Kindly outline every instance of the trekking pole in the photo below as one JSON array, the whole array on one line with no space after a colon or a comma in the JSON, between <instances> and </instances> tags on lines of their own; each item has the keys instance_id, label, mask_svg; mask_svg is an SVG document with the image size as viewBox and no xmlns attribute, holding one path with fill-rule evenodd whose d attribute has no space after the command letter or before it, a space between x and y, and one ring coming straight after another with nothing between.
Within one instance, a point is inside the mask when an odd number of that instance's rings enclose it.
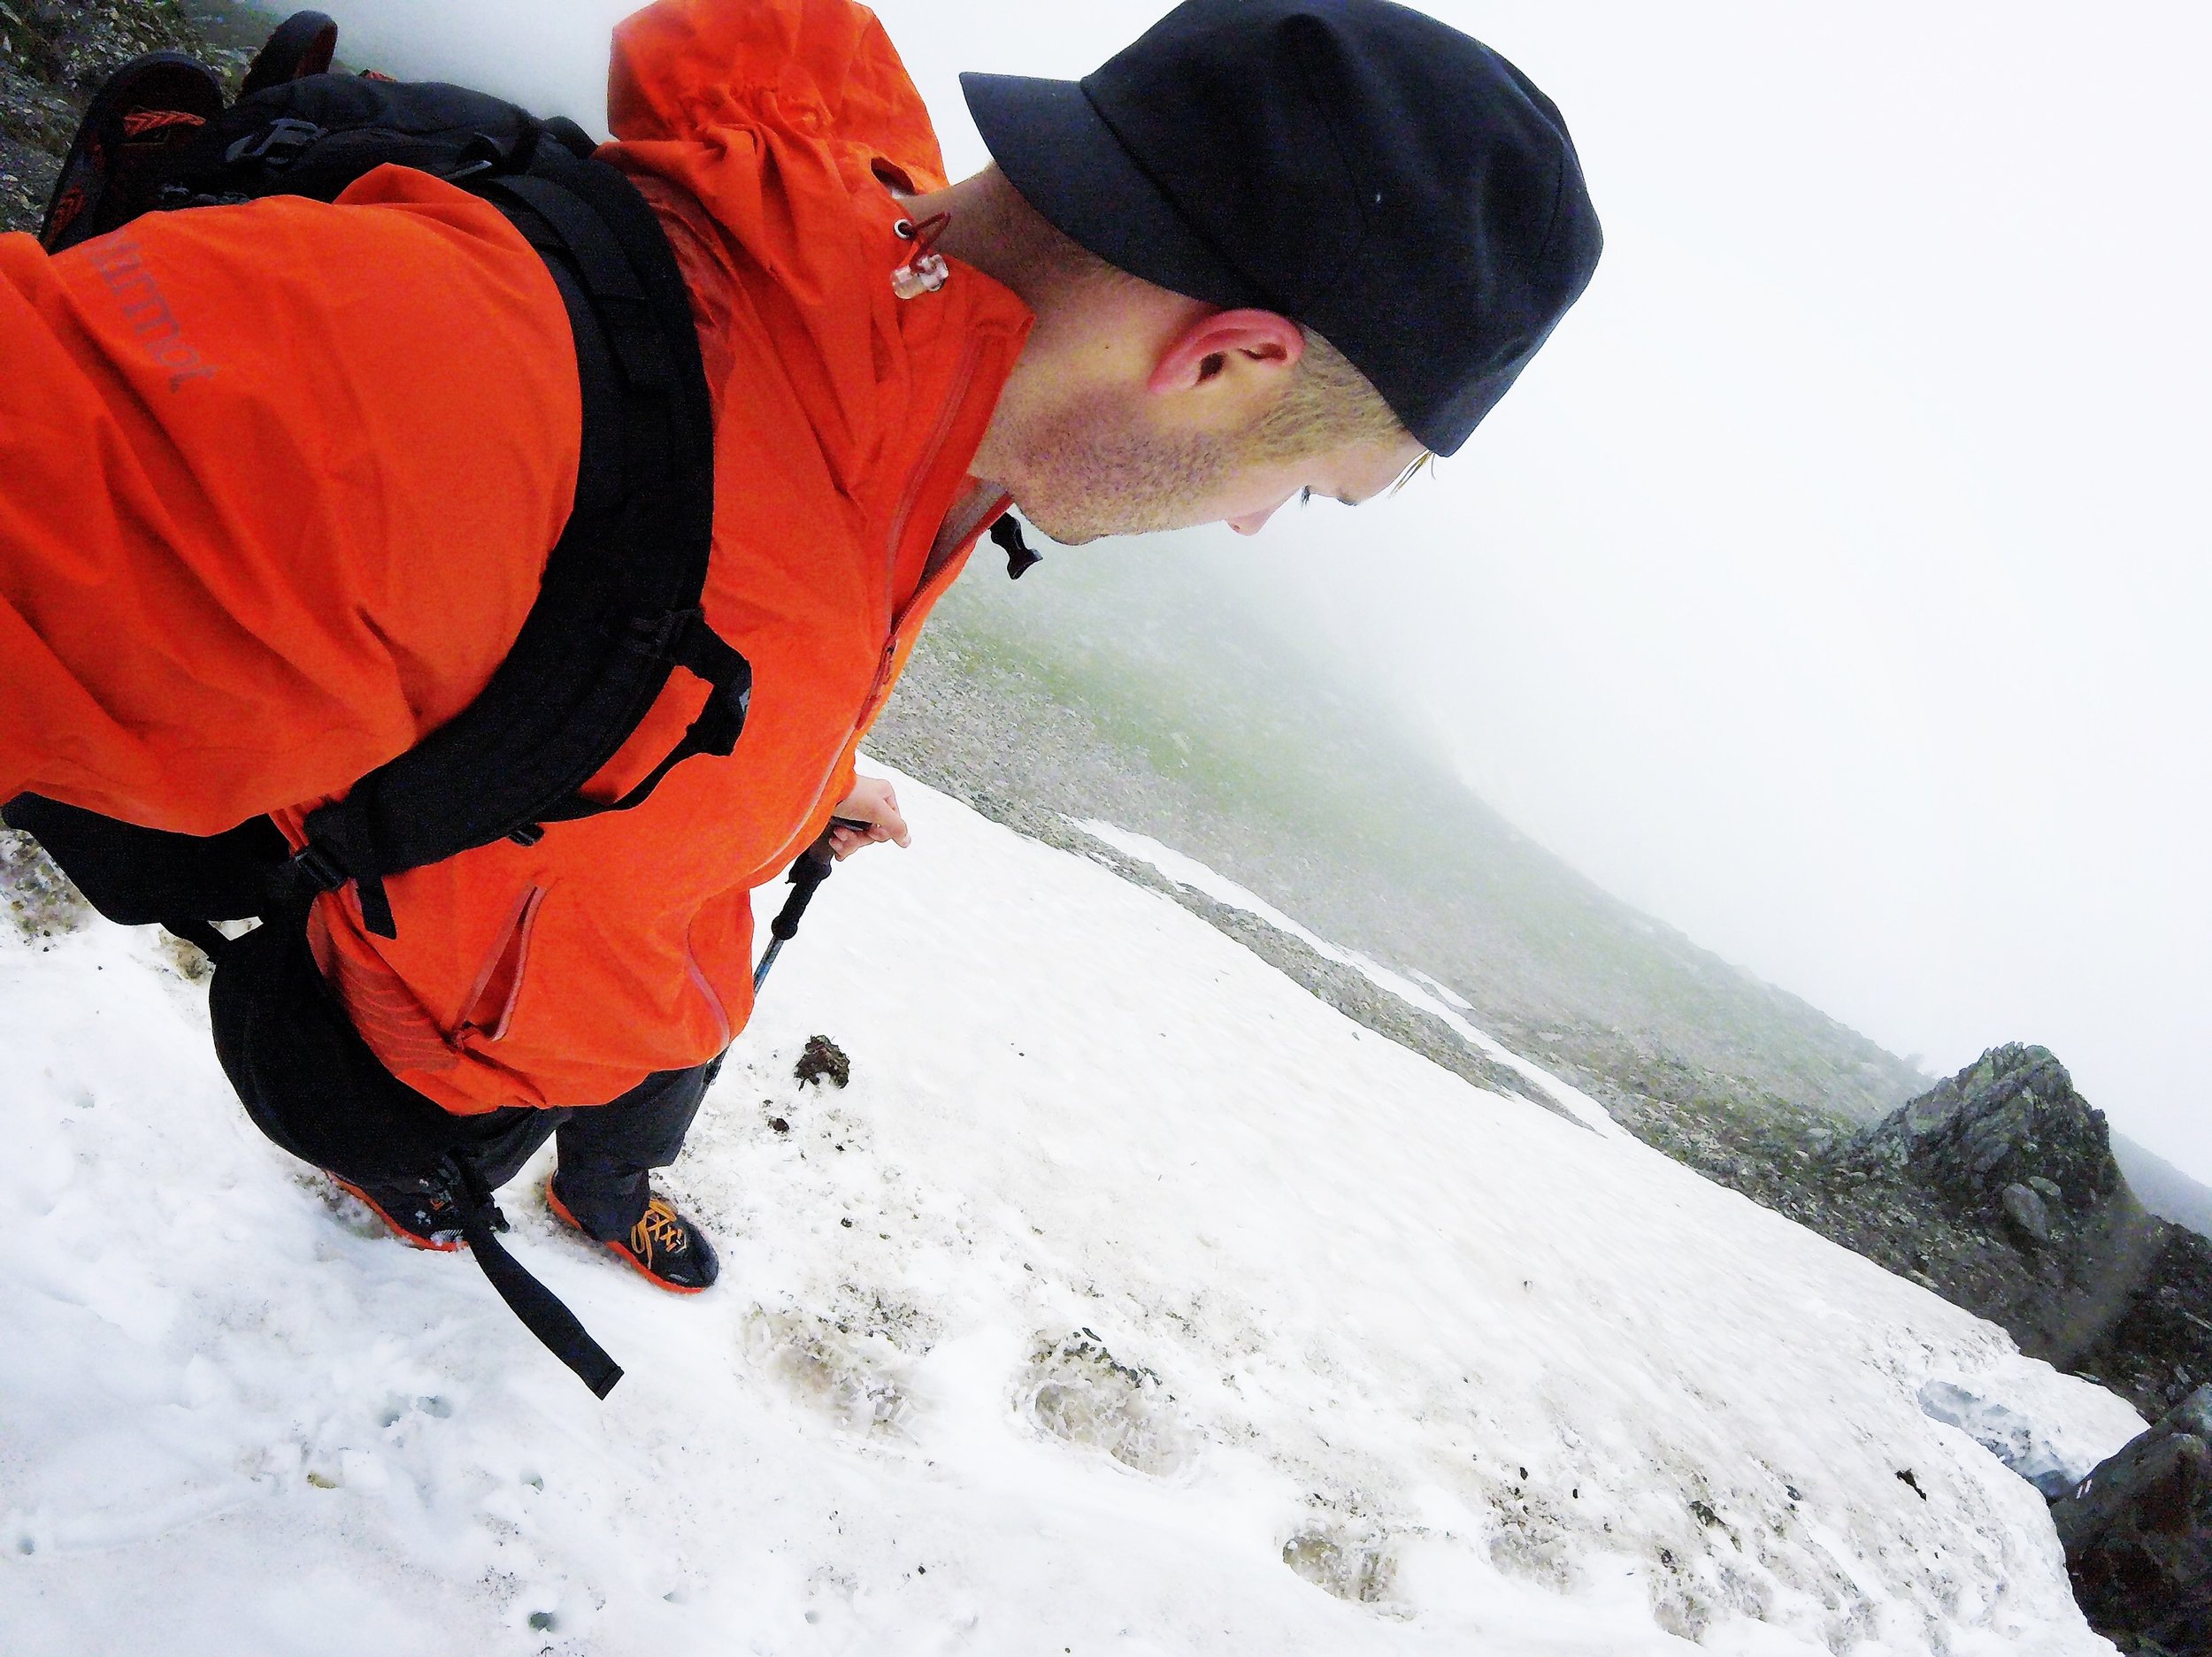
<instances>
[{"instance_id":1,"label":"trekking pole","mask_svg":"<svg viewBox=\"0 0 2212 1657\"><path fill-rule=\"evenodd\" d=\"M818 888L833 870L835 859L832 846L833 833L840 828L864 833L874 828L872 823L833 817L823 834L794 861L787 878L794 888L771 925L772 939L753 972L753 988L757 996L785 943L795 935L801 919Z\"/></svg>"}]
</instances>

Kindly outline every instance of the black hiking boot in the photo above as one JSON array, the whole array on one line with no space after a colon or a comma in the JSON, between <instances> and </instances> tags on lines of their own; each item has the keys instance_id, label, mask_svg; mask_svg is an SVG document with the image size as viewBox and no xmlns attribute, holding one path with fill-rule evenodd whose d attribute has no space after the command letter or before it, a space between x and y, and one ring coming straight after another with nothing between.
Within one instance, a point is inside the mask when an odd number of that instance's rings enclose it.
<instances>
[{"instance_id":1,"label":"black hiking boot","mask_svg":"<svg viewBox=\"0 0 2212 1657\"><path fill-rule=\"evenodd\" d=\"M240 88L242 99L283 83L329 72L338 35L338 25L327 16L313 11L295 12L275 28L255 58Z\"/></svg>"},{"instance_id":2,"label":"black hiking boot","mask_svg":"<svg viewBox=\"0 0 2212 1657\"><path fill-rule=\"evenodd\" d=\"M334 1185L365 1205L399 1240L417 1248L452 1253L463 1246L460 1210L442 1184L430 1179L371 1184L350 1181L334 1173L329 1175Z\"/></svg>"},{"instance_id":3,"label":"black hiking boot","mask_svg":"<svg viewBox=\"0 0 2212 1657\"><path fill-rule=\"evenodd\" d=\"M221 87L210 70L181 54L160 51L134 59L113 73L92 100L63 166L41 228L38 240L50 254L110 230L153 205L163 180L162 158L193 138L225 108Z\"/></svg>"},{"instance_id":4,"label":"black hiking boot","mask_svg":"<svg viewBox=\"0 0 2212 1657\"><path fill-rule=\"evenodd\" d=\"M583 1225L561 1200L555 1181L549 1181L546 1190L548 1207L557 1219L597 1241L658 1286L673 1293L697 1293L714 1283L718 1274L718 1256L703 1231L662 1195L651 1195L644 1215L626 1235L616 1238L599 1237Z\"/></svg>"}]
</instances>

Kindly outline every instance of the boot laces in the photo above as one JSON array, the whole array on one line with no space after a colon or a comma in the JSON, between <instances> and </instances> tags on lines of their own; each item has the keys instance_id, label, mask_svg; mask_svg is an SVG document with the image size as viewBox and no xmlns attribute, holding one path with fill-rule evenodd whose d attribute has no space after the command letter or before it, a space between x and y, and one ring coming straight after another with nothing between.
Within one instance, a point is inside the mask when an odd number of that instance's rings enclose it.
<instances>
[{"instance_id":1,"label":"boot laces","mask_svg":"<svg viewBox=\"0 0 2212 1657\"><path fill-rule=\"evenodd\" d=\"M459 1208L449 1195L442 1192L433 1192L418 1198L419 1212L428 1221L446 1229L459 1230Z\"/></svg>"},{"instance_id":2,"label":"boot laces","mask_svg":"<svg viewBox=\"0 0 2212 1657\"><path fill-rule=\"evenodd\" d=\"M173 134L183 130L198 129L205 125L204 117L182 111L142 109L128 111L123 119L123 130L126 139L141 139L154 134Z\"/></svg>"},{"instance_id":3,"label":"boot laces","mask_svg":"<svg viewBox=\"0 0 2212 1657\"><path fill-rule=\"evenodd\" d=\"M687 1252L689 1235L684 1224L666 1198L656 1197L650 1201L644 1214L630 1233L631 1248L649 1263L664 1254L673 1255Z\"/></svg>"}]
</instances>

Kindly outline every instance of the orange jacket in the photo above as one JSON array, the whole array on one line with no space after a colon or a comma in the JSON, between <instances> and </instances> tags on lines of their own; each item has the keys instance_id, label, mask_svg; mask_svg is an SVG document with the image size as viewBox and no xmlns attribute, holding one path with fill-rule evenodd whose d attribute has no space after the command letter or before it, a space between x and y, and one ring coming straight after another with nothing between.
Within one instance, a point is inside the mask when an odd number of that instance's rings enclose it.
<instances>
[{"instance_id":1,"label":"orange jacket","mask_svg":"<svg viewBox=\"0 0 2212 1657\"><path fill-rule=\"evenodd\" d=\"M272 809L284 826L466 704L511 641L572 493L580 412L564 311L537 258L492 209L423 175L385 168L328 207L280 200L148 219L49 262L25 236L0 246L0 798L26 787L139 821L203 832ZM1030 325L1018 300L964 266L935 295L897 300L889 274L907 256L893 194L944 182L926 112L872 14L847 0L662 0L617 31L606 158L632 173L659 211L689 286L716 413L718 490L706 617L754 666L751 716L732 757L686 761L641 808L553 826L534 848L503 842L388 881L398 938L369 935L350 888L319 901L311 927L318 957L368 1042L399 1077L455 1111L603 1102L655 1070L701 1062L723 1048L750 1012L751 894L810 840L851 783L854 751L983 524L924 582L932 547ZM704 687L683 672L593 788L610 796L636 781L698 709ZM119 306L116 245L128 241L177 330Z\"/></svg>"}]
</instances>

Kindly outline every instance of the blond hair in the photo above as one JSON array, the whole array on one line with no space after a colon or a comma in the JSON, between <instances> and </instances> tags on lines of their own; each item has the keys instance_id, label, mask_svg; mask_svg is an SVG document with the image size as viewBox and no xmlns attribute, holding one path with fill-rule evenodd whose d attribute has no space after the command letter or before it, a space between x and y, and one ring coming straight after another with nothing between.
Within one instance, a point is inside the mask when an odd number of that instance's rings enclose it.
<instances>
[{"instance_id":1,"label":"blond hair","mask_svg":"<svg viewBox=\"0 0 2212 1657\"><path fill-rule=\"evenodd\" d=\"M1261 419L1247 439L1247 452L1255 459L1271 462L1299 460L1341 448L1395 445L1408 437L1406 427L1364 375L1321 334L1301 325L1305 347L1279 401Z\"/></svg>"}]
</instances>

